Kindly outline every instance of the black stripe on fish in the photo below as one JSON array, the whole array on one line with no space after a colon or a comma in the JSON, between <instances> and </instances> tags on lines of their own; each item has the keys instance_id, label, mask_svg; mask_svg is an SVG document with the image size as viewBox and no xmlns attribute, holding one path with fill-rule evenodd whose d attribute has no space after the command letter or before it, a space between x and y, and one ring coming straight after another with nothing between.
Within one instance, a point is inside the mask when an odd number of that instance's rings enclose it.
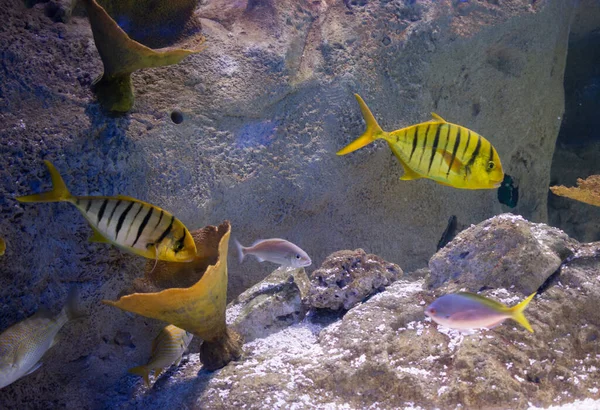
<instances>
[{"instance_id":1,"label":"black stripe on fish","mask_svg":"<svg viewBox=\"0 0 600 410\"><path fill-rule=\"evenodd\" d=\"M453 148L452 155L448 170L446 176L447 177L448 177L452 167L454 161L456 157L457 151L460 144L461 138L462 128L458 128L458 132Z\"/></svg>"},{"instance_id":2,"label":"black stripe on fish","mask_svg":"<svg viewBox=\"0 0 600 410\"><path fill-rule=\"evenodd\" d=\"M493 161L494 148L493 147L491 143L490 144L489 158L488 163L492 161Z\"/></svg>"},{"instance_id":3,"label":"black stripe on fish","mask_svg":"<svg viewBox=\"0 0 600 410\"><path fill-rule=\"evenodd\" d=\"M133 248L141 236L146 226L150 219L153 212L153 207L149 207L149 211L148 212L142 221L138 229L137 236L132 246Z\"/></svg>"},{"instance_id":4,"label":"black stripe on fish","mask_svg":"<svg viewBox=\"0 0 600 410\"><path fill-rule=\"evenodd\" d=\"M155 244L158 244L168 235L172 228L175 218L176 217L172 216L169 226L167 228L156 241Z\"/></svg>"},{"instance_id":5,"label":"black stripe on fish","mask_svg":"<svg viewBox=\"0 0 600 410\"><path fill-rule=\"evenodd\" d=\"M120 231L122 227L124 221L127 215L135 203L131 201L129 205L120 216L116 227L115 240L117 239Z\"/></svg>"},{"instance_id":6,"label":"black stripe on fish","mask_svg":"<svg viewBox=\"0 0 600 410\"><path fill-rule=\"evenodd\" d=\"M445 126L444 129L447 130L443 153L440 157L440 163L438 167L438 174L441 170L442 165L444 162L444 155L447 151L448 146L450 139L452 128L449 126Z\"/></svg>"},{"instance_id":7,"label":"black stripe on fish","mask_svg":"<svg viewBox=\"0 0 600 410\"><path fill-rule=\"evenodd\" d=\"M467 164L467 168L470 168L473 164L475 160L479 153L479 151L481 147L481 138L478 134L478 140L475 148Z\"/></svg>"},{"instance_id":8,"label":"black stripe on fish","mask_svg":"<svg viewBox=\"0 0 600 410\"><path fill-rule=\"evenodd\" d=\"M105 198L100 208L97 218L97 224L99 225L101 220L102 220L107 205L109 200Z\"/></svg>"},{"instance_id":9,"label":"black stripe on fish","mask_svg":"<svg viewBox=\"0 0 600 410\"><path fill-rule=\"evenodd\" d=\"M467 141L463 150L463 153L461 154L461 158L464 160L461 162L465 163L464 158L467 150L469 146L471 135L471 134L470 130L467 129L468 136Z\"/></svg>"},{"instance_id":10,"label":"black stripe on fish","mask_svg":"<svg viewBox=\"0 0 600 410\"><path fill-rule=\"evenodd\" d=\"M151 231L151 235L156 230L160 223L163 217L164 213L164 212L165 211L161 210L158 222L156 224L154 227L152 233Z\"/></svg>"},{"instance_id":11,"label":"black stripe on fish","mask_svg":"<svg viewBox=\"0 0 600 410\"><path fill-rule=\"evenodd\" d=\"M184 240L186 236L186 231L184 228L182 237L176 242L176 247L174 250L175 253L177 253L183 249L184 245Z\"/></svg>"},{"instance_id":12,"label":"black stripe on fish","mask_svg":"<svg viewBox=\"0 0 600 410\"><path fill-rule=\"evenodd\" d=\"M432 147L430 162L427 173L429 174L435 155L437 149L437 145L438 145L441 128L441 126L438 126Z\"/></svg>"},{"instance_id":13,"label":"black stripe on fish","mask_svg":"<svg viewBox=\"0 0 600 410\"><path fill-rule=\"evenodd\" d=\"M415 131L413 135L412 148L411 153L409 158L409 162L410 162L415 151L417 146L418 132L418 126L415 126L414 129Z\"/></svg>"},{"instance_id":14,"label":"black stripe on fish","mask_svg":"<svg viewBox=\"0 0 600 410\"><path fill-rule=\"evenodd\" d=\"M107 232L109 228L114 214L116 210L119 206L121 204L122 200L118 200L116 203L115 207L112 210L110 214L109 218L107 222Z\"/></svg>"},{"instance_id":15,"label":"black stripe on fish","mask_svg":"<svg viewBox=\"0 0 600 410\"><path fill-rule=\"evenodd\" d=\"M418 166L419 165L420 166L422 160L425 152L425 148L428 137L428 133L430 126L430 124L428 124L424 135L422 146L422 151Z\"/></svg>"},{"instance_id":16,"label":"black stripe on fish","mask_svg":"<svg viewBox=\"0 0 600 410\"><path fill-rule=\"evenodd\" d=\"M89 212L90 208L91 208L92 202L91 200L86 200L88 201L86 207L85 211L87 212L85 213Z\"/></svg>"},{"instance_id":17,"label":"black stripe on fish","mask_svg":"<svg viewBox=\"0 0 600 410\"><path fill-rule=\"evenodd\" d=\"M127 239L129 236L131 230L135 225L136 220L137 218L144 206L143 203L140 203L140 206L130 224L129 225L125 239Z\"/></svg>"}]
</instances>

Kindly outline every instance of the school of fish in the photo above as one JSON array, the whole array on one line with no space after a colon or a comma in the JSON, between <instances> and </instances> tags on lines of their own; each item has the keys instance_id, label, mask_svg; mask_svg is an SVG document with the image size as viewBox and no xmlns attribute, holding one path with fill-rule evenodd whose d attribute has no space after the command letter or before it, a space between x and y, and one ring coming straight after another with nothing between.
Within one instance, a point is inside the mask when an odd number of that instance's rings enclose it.
<instances>
[{"instance_id":1,"label":"school of fish","mask_svg":"<svg viewBox=\"0 0 600 410\"><path fill-rule=\"evenodd\" d=\"M436 114L428 121L390 132L383 131L362 98L354 94L366 123L366 132L336 154L346 155L363 147L378 139L384 139L405 170L401 180L430 179L442 185L462 189L490 189L499 187L505 177L498 152L488 140L470 129L446 121ZM111 244L126 252L150 259L175 262L191 262L197 258L197 249L191 234L181 221L170 213L152 204L126 196L75 196L71 194L57 169L48 161L44 161L51 176L52 190L15 198L22 203L45 202L70 202L81 212L93 231L89 241ZM70 292L68 301L60 313L53 315L42 309L32 316L11 326L0 334L0 389L37 370L45 353L56 343L58 331L71 319L79 316ZM424 314L440 325L459 330L496 327L508 318L514 320L532 333L532 328L522 312L533 299L535 292L513 308L474 293L461 292L439 297L425 309ZM192 333L171 324L162 329L153 342L150 357L146 364L129 369L131 373L142 377L146 386L150 387L150 376L153 371L156 381L161 373L173 365L178 366L193 337ZM284 267L297 268L310 266L312 261L308 254L298 246L284 239L272 238L257 241L247 248L234 239L241 264L246 255L252 255L260 262L268 261ZM0 257L7 248L4 240L0 237Z\"/></svg>"}]
</instances>

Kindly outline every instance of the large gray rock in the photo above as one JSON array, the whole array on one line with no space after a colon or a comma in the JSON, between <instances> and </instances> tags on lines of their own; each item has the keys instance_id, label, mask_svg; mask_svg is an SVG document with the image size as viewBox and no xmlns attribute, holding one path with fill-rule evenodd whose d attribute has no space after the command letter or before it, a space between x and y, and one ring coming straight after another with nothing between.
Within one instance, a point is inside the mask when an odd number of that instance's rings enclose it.
<instances>
[{"instance_id":1,"label":"large gray rock","mask_svg":"<svg viewBox=\"0 0 600 410\"><path fill-rule=\"evenodd\" d=\"M398 265L386 261L376 255L368 254L362 249L352 250L344 250L335 252L327 257L320 267L311 274L311 281L307 299L310 306L319 309L339 310L343 309L348 310L375 293L382 290L403 275L403 271Z\"/></svg>"},{"instance_id":2,"label":"large gray rock","mask_svg":"<svg viewBox=\"0 0 600 410\"><path fill-rule=\"evenodd\" d=\"M75 195L130 195L174 212L191 230L228 219L242 242L279 235L301 245L317 264L334 251L361 247L409 270L426 265L451 214L466 223L476 223L502 210L494 191L457 191L428 181L398 181L402 169L382 141L349 156L336 158L334 152L364 131L364 125L352 92L361 93L386 131L429 119L430 110L479 132L495 144L507 172L519 180L520 192L526 192L515 211L537 221L545 219L550 160L563 107L562 82L569 24L575 1L565 0L486 2L399 1L299 2L294 0L235 2L227 0L205 0L196 11L207 39L207 49L177 65L134 73L136 105L130 114L114 118L101 112L89 87L102 68L86 19L74 16L69 24L55 23L45 16L43 4L26 10L22 0L6 0L0 8L0 136L0 232L9 246L0 263L0 330L30 315L43 303L58 312L65 299L67 284L78 283L92 314L86 319L68 324L36 373L0 391L0 402L17 408L34 401L42 407L93 407L114 393L109 388L126 376L127 369L145 360L153 337L164 324L128 315L99 303L103 299L115 299L143 270L145 261L103 244L87 243L92 230L70 204L19 204L13 197L50 188L49 176L41 160L52 160ZM271 267L249 260L240 266L232 261L229 266L231 299L265 277ZM131 344L114 344L118 332L129 332ZM173 110L181 110L184 121L177 125L169 119Z\"/></svg>"},{"instance_id":3,"label":"large gray rock","mask_svg":"<svg viewBox=\"0 0 600 410\"><path fill-rule=\"evenodd\" d=\"M245 342L249 342L257 338L265 337L303 319L308 309L307 305L303 304L303 299L307 297L310 282L303 268L291 269L280 267L260 282L238 296L228 305L227 324L231 326L243 337Z\"/></svg>"},{"instance_id":4,"label":"large gray rock","mask_svg":"<svg viewBox=\"0 0 600 410\"><path fill-rule=\"evenodd\" d=\"M542 224L533 224L518 216L511 214L502 214L482 222L463 231L451 242L435 254L429 262L430 273L428 283L429 287L437 287L450 280L462 287L475 292L485 288L509 288L527 295L537 290L561 265L576 249L578 242L570 238L561 230Z\"/></svg>"},{"instance_id":5,"label":"large gray rock","mask_svg":"<svg viewBox=\"0 0 600 410\"><path fill-rule=\"evenodd\" d=\"M600 361L598 338L600 334L600 311L596 308L600 294L600 243L580 246L573 258L566 262L559 277L527 307L525 313L536 333L530 333L510 320L492 330L461 333L438 326L425 317L423 310L435 297L448 292L444 287L437 290L435 295L426 290L423 279L409 281L401 279L364 303L349 310L342 319L329 323L318 320L318 316L310 316L303 322L245 345L245 357L241 362L233 363L212 375L199 369L199 363L194 359L166 381L160 390L144 395L143 389L120 382L115 389L122 394L105 404L121 408L161 409L166 406L194 409L229 408L296 408L311 409L334 408L361 409L367 408L390 409L406 408L529 409L531 405L543 407L599 397ZM484 294L509 305L517 303L523 297L505 289L495 289ZM581 408L594 408L595 402L583 402Z\"/></svg>"}]
</instances>

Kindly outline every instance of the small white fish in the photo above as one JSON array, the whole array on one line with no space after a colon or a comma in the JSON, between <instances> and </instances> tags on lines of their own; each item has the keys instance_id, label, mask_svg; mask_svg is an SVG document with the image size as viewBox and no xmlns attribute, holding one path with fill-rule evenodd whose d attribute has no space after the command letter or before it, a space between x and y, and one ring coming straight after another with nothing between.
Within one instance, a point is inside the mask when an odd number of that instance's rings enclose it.
<instances>
[{"instance_id":1,"label":"small white fish","mask_svg":"<svg viewBox=\"0 0 600 410\"><path fill-rule=\"evenodd\" d=\"M129 369L130 373L143 377L146 386L150 387L150 381L149 376L151 371L154 370L154 377L156 381L164 369L170 367L174 364L178 367L182 359L182 356L193 338L193 334L186 331L173 325L169 325L163 328L153 342L151 357L147 364Z\"/></svg>"},{"instance_id":2,"label":"small white fish","mask_svg":"<svg viewBox=\"0 0 600 410\"><path fill-rule=\"evenodd\" d=\"M64 325L71 319L81 315L75 313L76 292L70 292L68 302L58 315L53 315L45 309L41 309L32 316L13 325L0 334L0 389L9 385L21 378L34 372L42 365L40 360L49 349L57 343L57 334Z\"/></svg>"},{"instance_id":3,"label":"small white fish","mask_svg":"<svg viewBox=\"0 0 600 410\"><path fill-rule=\"evenodd\" d=\"M246 255L250 254L255 256L259 262L267 261L276 263L282 266L295 268L304 267L311 265L311 260L307 253L296 245L286 240L277 238L260 240L249 247L244 247L235 239L235 243L238 250L240 262L241 263Z\"/></svg>"}]
</instances>

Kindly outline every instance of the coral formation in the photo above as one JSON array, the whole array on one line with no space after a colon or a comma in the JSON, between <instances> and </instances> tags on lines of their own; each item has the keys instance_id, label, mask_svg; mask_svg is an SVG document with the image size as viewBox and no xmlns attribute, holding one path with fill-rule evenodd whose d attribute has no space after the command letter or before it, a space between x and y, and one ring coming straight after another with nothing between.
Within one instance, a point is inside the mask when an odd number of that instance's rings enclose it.
<instances>
[{"instance_id":1,"label":"coral formation","mask_svg":"<svg viewBox=\"0 0 600 410\"><path fill-rule=\"evenodd\" d=\"M139 69L177 64L187 56L202 51L201 47L194 50L189 49L167 48L160 50L153 50L131 39L95 0L83 0L91 26L94 40L104 66L104 73L93 85L94 90L104 108L110 111L121 112L127 112L132 108L134 100L133 89L130 74ZM201 38L198 45L202 44L205 39Z\"/></svg>"},{"instance_id":2,"label":"coral formation","mask_svg":"<svg viewBox=\"0 0 600 410\"><path fill-rule=\"evenodd\" d=\"M388 262L373 254L368 254L362 249L346 250L335 252L327 257L320 267L311 274L311 286L308 297L309 304L315 308L324 308L332 310L350 309L375 292L390 284L403 275L403 271L398 265Z\"/></svg>"},{"instance_id":3,"label":"coral formation","mask_svg":"<svg viewBox=\"0 0 600 410\"><path fill-rule=\"evenodd\" d=\"M227 282L227 260L230 226L227 221L217 227L209 226L193 233L198 251L197 260L191 263L159 262L155 274L151 271L146 276L144 284L155 289L165 284L172 286L158 292L144 293L136 293L121 297L117 302L104 300L103 303L145 316L161 320L186 330L205 340L201 349L201 358L207 370L215 370L240 357L242 344L241 337L226 327L225 318ZM201 277L193 286L185 287L192 277Z\"/></svg>"},{"instance_id":4,"label":"coral formation","mask_svg":"<svg viewBox=\"0 0 600 410\"><path fill-rule=\"evenodd\" d=\"M549 189L556 195L566 197L592 205L600 207L600 175L592 175L584 180L578 177L577 183L577 187L573 187L569 188L564 186L553 186Z\"/></svg>"}]
</instances>

